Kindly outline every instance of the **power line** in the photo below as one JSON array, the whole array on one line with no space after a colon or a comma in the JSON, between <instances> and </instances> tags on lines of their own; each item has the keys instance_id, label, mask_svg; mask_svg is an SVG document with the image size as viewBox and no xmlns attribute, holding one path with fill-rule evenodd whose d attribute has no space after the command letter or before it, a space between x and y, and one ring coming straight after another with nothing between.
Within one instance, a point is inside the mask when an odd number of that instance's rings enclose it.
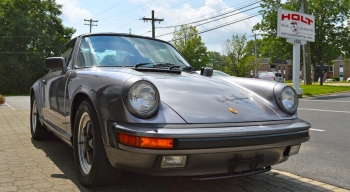
<instances>
[{"instance_id":1,"label":"power line","mask_svg":"<svg viewBox=\"0 0 350 192\"><path fill-rule=\"evenodd\" d=\"M258 13L257 14L251 15L245 18L243 18L240 20L232 22L226 23L226 24L215 27L202 31L197 34L199 34L207 32L220 28L236 23L249 19L253 17L255 17L262 14Z\"/></svg>"},{"instance_id":2,"label":"power line","mask_svg":"<svg viewBox=\"0 0 350 192\"><path fill-rule=\"evenodd\" d=\"M117 6L118 5L122 4L123 3L128 1L126 0L123 1L123 0L119 2L118 2L110 7L100 12L93 16L96 17L101 14Z\"/></svg>"},{"instance_id":3,"label":"power line","mask_svg":"<svg viewBox=\"0 0 350 192\"><path fill-rule=\"evenodd\" d=\"M198 34L206 33L207 32L221 28L229 25L233 24L249 19L253 17L255 17L262 14L259 13L257 13L252 15L239 19L240 20L236 20L233 22L229 22L222 25L220 25L207 29L204 30L197 33ZM178 39L167 41L170 42L175 41L183 39L184 38L178 38Z\"/></svg>"},{"instance_id":4,"label":"power line","mask_svg":"<svg viewBox=\"0 0 350 192\"><path fill-rule=\"evenodd\" d=\"M137 27L133 29L140 29L144 27L146 25L140 25L136 26ZM162 17L165 17L169 15L175 15L179 13L183 12L188 9L191 9L189 8L188 8L184 10L175 14L169 14ZM171 9L169 8L167 9L160 10L160 12L166 10ZM201 4L197 4L194 6L198 5L202 5L204 3L199 3ZM180 5L178 4L173 6L172 7L178 6L176 5ZM217 1L215 0L211 0L212 1ZM193 8L197 8L195 7L190 7ZM185 1L188 2L192 0L190 0L189 1ZM209 1L208 1L209 3L210 0ZM133 21L132 23L134 23Z\"/></svg>"},{"instance_id":5,"label":"power line","mask_svg":"<svg viewBox=\"0 0 350 192\"><path fill-rule=\"evenodd\" d=\"M248 7L260 2L262 1L258 1L253 3L252 3L248 5L244 6L234 10L229 11L225 13L220 14L209 18L196 21L188 23L185 25L197 23L208 20L223 16L227 14L235 12ZM170 28L177 27L185 24L181 24L179 25L170 26L162 27L156 27L159 28ZM239 12L242 13L240 12L245 12L259 7L261 6L256 6L258 7L254 7L250 9L243 11ZM234 15L239 14L239 13L235 13L237 14L232 14ZM222 17L224 18L228 17L227 15L226 17ZM233 15L228 15L231 16ZM216 21L216 20L212 20L215 21ZM216 19L218 20L220 19Z\"/></svg>"},{"instance_id":6,"label":"power line","mask_svg":"<svg viewBox=\"0 0 350 192\"><path fill-rule=\"evenodd\" d=\"M99 19L101 20L109 18L114 17L121 14L134 10L138 8L146 5L156 0L153 0L149 2L134 8L128 10L121 13L119 13L115 15L110 16L105 18Z\"/></svg>"},{"instance_id":7,"label":"power line","mask_svg":"<svg viewBox=\"0 0 350 192\"><path fill-rule=\"evenodd\" d=\"M228 5L231 6L237 6L245 4L246 5L250 3L253 1L257 1L253 3L259 3L257 2L261 0L249 0L247 1L246 2L233 5ZM169 15L175 15L179 13L181 13L187 10L192 8L196 8L198 6L196 5L201 5L204 3L200 3L200 4L194 5L194 6L183 10L174 14L170 14L163 16L165 17ZM135 30L142 29L147 25L139 25L133 28ZM211 15L214 13L210 13L208 14L207 14L197 17L191 19L188 21L195 20L197 18L202 18L207 15ZM218 11L223 11L229 9L231 9L231 7L227 7L229 8L219 9L221 10L215 10ZM157 29L166 30L169 28L164 28L156 27ZM210 2L210 0L206 2L206 3ZM129 24L125 25L126 26ZM248 1L249 3L247 3ZM163 11L162 9L161 11ZM132 23L134 23L133 21Z\"/></svg>"},{"instance_id":8,"label":"power line","mask_svg":"<svg viewBox=\"0 0 350 192\"><path fill-rule=\"evenodd\" d=\"M252 1L258 1L256 0L249 0L243 3L236 4L234 5L230 5L232 6L230 7L219 10L215 10L218 11L223 11L231 8L231 7L238 6L244 4L250 4L246 2ZM197 18L203 18L205 16L210 15L213 13L208 13L210 14L207 14L197 17L191 19L191 20L195 20ZM178 12L174 14L168 14L171 15L176 15L185 11L188 9L194 8L196 7L192 7L185 9L182 11ZM165 15L164 17L168 16L169 15ZM207 1L207 3L209 2L211 1Z\"/></svg>"},{"instance_id":9,"label":"power line","mask_svg":"<svg viewBox=\"0 0 350 192\"><path fill-rule=\"evenodd\" d=\"M237 15L237 14L245 12L256 8L258 7L253 7L253 8L246 10L242 11L238 13L233 14L222 18L217 19L203 23L196 25L194 26L200 26L208 23L222 19L230 16ZM174 33L172 32L164 34L157 36L158 37L159 37L167 35Z\"/></svg>"},{"instance_id":10,"label":"power line","mask_svg":"<svg viewBox=\"0 0 350 192\"><path fill-rule=\"evenodd\" d=\"M187 0L189 1L182 2L173 6L172 6L167 9L163 9L158 12L161 12L167 10L182 4L193 0ZM123 26L118 28L119 29L121 29L129 25L131 25L131 24L136 22L137 21L138 21L137 19L136 21L134 21ZM141 27L136 27L136 29L139 29L144 27L146 25L137 25L139 26L143 26Z\"/></svg>"},{"instance_id":11,"label":"power line","mask_svg":"<svg viewBox=\"0 0 350 192\"><path fill-rule=\"evenodd\" d=\"M206 3L198 3L200 4L193 5L193 7L192 6L176 13L172 13L162 16L165 17L173 15L176 15L180 13L184 12L189 9L194 8L196 8L200 7L204 4ZM215 0L209 0L206 2L213 2L217 0Z\"/></svg>"},{"instance_id":12,"label":"power line","mask_svg":"<svg viewBox=\"0 0 350 192\"><path fill-rule=\"evenodd\" d=\"M114 17L121 14L126 13L133 10L143 6L152 2L156 0L153 0L149 2L141 5L142 6L135 7L126 11L119 13L115 15L109 16L104 18L100 18L99 20L103 20L109 18ZM111 8L107 9L99 13L99 14L106 11L110 9ZM127 1L122 1L124 2L120 2L121 5L123 3ZM82 26L78 28L76 29L81 29ZM114 8L116 5L115 3ZM127 26L126 24L124 27ZM120 29L119 27L118 29Z\"/></svg>"},{"instance_id":13,"label":"power line","mask_svg":"<svg viewBox=\"0 0 350 192\"><path fill-rule=\"evenodd\" d=\"M147 33L151 32L152 31L148 31L140 35L141 36Z\"/></svg>"}]
</instances>

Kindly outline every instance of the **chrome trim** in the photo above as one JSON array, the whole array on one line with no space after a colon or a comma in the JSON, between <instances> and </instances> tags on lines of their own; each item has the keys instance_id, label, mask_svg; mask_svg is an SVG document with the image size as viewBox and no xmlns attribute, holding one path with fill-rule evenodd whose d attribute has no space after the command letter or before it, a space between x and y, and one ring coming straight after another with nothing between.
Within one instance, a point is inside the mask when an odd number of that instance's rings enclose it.
<instances>
[{"instance_id":1,"label":"chrome trim","mask_svg":"<svg viewBox=\"0 0 350 192\"><path fill-rule=\"evenodd\" d=\"M259 135L266 134L281 133L285 133L306 130L312 126L310 124L304 121L290 122L279 121L278 120L279 124L265 125L259 125L258 121L254 127L254 125L246 126L236 126L238 127L231 126L225 127L221 127L221 124L216 124L216 126L203 128L200 123L197 127L185 127L189 125L185 124L184 123L183 128L177 126L172 128L170 123L166 128L164 124L163 128L158 127L150 125L149 127L142 127L134 126L131 124L125 125L119 124L115 124L114 127L115 131L133 135L138 136L154 137L165 138L192 138L213 137L211 138L220 137L243 136Z\"/></svg>"},{"instance_id":2,"label":"chrome trim","mask_svg":"<svg viewBox=\"0 0 350 192\"><path fill-rule=\"evenodd\" d=\"M49 121L45 119L42 119L42 120L45 125L49 130L50 131L54 133L57 137L67 144L72 147L71 138L72 137L65 132L59 128Z\"/></svg>"}]
</instances>

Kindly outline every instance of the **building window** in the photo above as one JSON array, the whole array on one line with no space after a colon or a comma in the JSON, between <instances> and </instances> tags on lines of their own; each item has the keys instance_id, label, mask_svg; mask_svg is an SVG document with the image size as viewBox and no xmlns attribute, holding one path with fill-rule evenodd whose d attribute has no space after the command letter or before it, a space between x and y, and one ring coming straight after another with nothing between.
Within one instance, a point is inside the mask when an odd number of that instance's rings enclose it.
<instances>
[{"instance_id":1,"label":"building window","mask_svg":"<svg viewBox=\"0 0 350 192\"><path fill-rule=\"evenodd\" d=\"M329 66L329 72L333 72L333 66Z\"/></svg>"},{"instance_id":2,"label":"building window","mask_svg":"<svg viewBox=\"0 0 350 192\"><path fill-rule=\"evenodd\" d=\"M343 77L343 72L340 72L339 75L339 77Z\"/></svg>"},{"instance_id":3,"label":"building window","mask_svg":"<svg viewBox=\"0 0 350 192\"><path fill-rule=\"evenodd\" d=\"M344 63L342 62L341 63L340 61L339 66L341 69L344 65Z\"/></svg>"}]
</instances>

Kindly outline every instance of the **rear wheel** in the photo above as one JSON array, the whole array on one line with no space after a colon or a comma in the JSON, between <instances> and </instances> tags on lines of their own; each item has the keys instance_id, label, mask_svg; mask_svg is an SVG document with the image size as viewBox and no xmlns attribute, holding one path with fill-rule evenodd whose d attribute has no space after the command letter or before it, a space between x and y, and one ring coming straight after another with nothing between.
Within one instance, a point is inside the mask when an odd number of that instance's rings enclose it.
<instances>
[{"instance_id":1,"label":"rear wheel","mask_svg":"<svg viewBox=\"0 0 350 192\"><path fill-rule=\"evenodd\" d=\"M91 103L84 100L79 106L75 120L74 127L73 147L75 163L80 180L84 185L91 187L108 184L114 182L119 178L121 171L116 169L112 167L107 157L102 140L102 136L97 115Z\"/></svg>"},{"instance_id":2,"label":"rear wheel","mask_svg":"<svg viewBox=\"0 0 350 192\"><path fill-rule=\"evenodd\" d=\"M36 140L48 139L52 137L52 133L48 131L48 129L44 126L43 126L39 120L38 110L37 108L37 104L34 94L31 99L31 103L30 120L30 126L32 138Z\"/></svg>"}]
</instances>

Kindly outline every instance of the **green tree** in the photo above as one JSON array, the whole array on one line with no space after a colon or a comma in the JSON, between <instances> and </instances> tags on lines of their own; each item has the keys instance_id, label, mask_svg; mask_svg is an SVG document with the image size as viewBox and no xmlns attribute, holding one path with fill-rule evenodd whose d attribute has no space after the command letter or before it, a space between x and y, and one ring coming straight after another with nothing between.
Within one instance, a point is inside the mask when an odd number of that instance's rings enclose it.
<instances>
[{"instance_id":1,"label":"green tree","mask_svg":"<svg viewBox=\"0 0 350 192\"><path fill-rule=\"evenodd\" d=\"M325 0L321 1L317 0L307 0L308 4L308 14L315 16L315 42L310 42L310 52L309 59L313 65L319 64L322 61L327 64L332 64L334 59L341 55L348 58L350 53L348 47L350 43L349 34L350 33L349 28L345 25L350 15L350 0L341 0L337 1L331 0ZM266 47L264 49L265 52L269 52L271 60L278 59L292 59L292 45L286 42L285 38L277 38L277 11L279 7L289 10L295 11L299 11L301 5L298 1L292 0L288 0L283 5L280 0L262 0L261 7L262 21L254 26L253 31L260 31L264 33L264 39Z\"/></svg>"},{"instance_id":2,"label":"green tree","mask_svg":"<svg viewBox=\"0 0 350 192\"><path fill-rule=\"evenodd\" d=\"M177 49L184 57L190 64L193 67L198 70L202 67L206 66L209 62L209 57L207 53L207 49L198 32L195 26L185 25L181 25L178 31L175 27L172 42L173 40L173 44Z\"/></svg>"},{"instance_id":3,"label":"green tree","mask_svg":"<svg viewBox=\"0 0 350 192\"><path fill-rule=\"evenodd\" d=\"M75 31L74 29L64 27L60 18L61 12L61 5L57 5L53 0L30 1L26 0L0 0L0 59L0 89L2 93L11 94L18 94L29 93L29 89L33 82L47 72L44 67L44 59L49 56L57 55L63 44L69 40Z\"/></svg>"},{"instance_id":4,"label":"green tree","mask_svg":"<svg viewBox=\"0 0 350 192\"><path fill-rule=\"evenodd\" d=\"M224 61L226 65L224 69L224 72L234 76L244 77L248 75L252 69L253 71L255 67L254 63L255 57L251 52L250 47L247 47L246 40L246 34L245 34L241 36L237 35L233 35L231 40L227 39L225 43L223 45L223 52L225 56L225 57Z\"/></svg>"},{"instance_id":5,"label":"green tree","mask_svg":"<svg viewBox=\"0 0 350 192\"><path fill-rule=\"evenodd\" d=\"M223 70L225 66L223 60L223 58L219 52L213 51L209 51L208 54L209 58L209 62L208 66L212 67L214 70L218 70L223 71Z\"/></svg>"}]
</instances>

